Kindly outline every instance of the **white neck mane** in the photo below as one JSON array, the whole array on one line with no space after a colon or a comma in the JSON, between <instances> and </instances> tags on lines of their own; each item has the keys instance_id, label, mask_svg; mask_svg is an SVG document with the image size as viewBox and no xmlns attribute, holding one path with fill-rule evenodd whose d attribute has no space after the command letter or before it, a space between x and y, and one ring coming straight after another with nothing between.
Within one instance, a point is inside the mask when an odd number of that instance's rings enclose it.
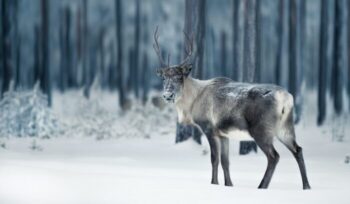
<instances>
[{"instance_id":1,"label":"white neck mane","mask_svg":"<svg viewBox=\"0 0 350 204\"><path fill-rule=\"evenodd\" d=\"M212 80L201 80L195 79L189 76L189 77L185 78L182 92L181 96L177 99L175 103L177 112L178 114L178 121L181 123L189 124L193 123L191 111L196 99L198 96L202 91L211 81Z\"/></svg>"}]
</instances>

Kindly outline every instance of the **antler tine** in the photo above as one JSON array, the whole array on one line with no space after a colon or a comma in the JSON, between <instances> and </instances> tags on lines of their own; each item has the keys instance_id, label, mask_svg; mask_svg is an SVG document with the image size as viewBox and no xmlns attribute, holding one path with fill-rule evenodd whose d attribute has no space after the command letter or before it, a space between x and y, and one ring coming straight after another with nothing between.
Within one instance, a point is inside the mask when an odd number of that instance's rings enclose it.
<instances>
[{"instance_id":1,"label":"antler tine","mask_svg":"<svg viewBox=\"0 0 350 204\"><path fill-rule=\"evenodd\" d=\"M184 30L183 32L186 38L186 54L191 54L193 46L193 35L191 35L191 38Z\"/></svg>"},{"instance_id":2,"label":"antler tine","mask_svg":"<svg viewBox=\"0 0 350 204\"><path fill-rule=\"evenodd\" d=\"M186 64L187 64L190 59L192 55L193 49L193 34L191 34L191 38L185 31L182 32L184 33L186 40L185 45L185 49L186 55L187 55L183 61L180 65L182 66Z\"/></svg>"},{"instance_id":3,"label":"antler tine","mask_svg":"<svg viewBox=\"0 0 350 204\"><path fill-rule=\"evenodd\" d=\"M154 38L155 44L154 42L153 47L159 59L160 65L162 67L166 67L166 65L162 58L161 52L158 41L159 36L158 31L158 26L157 26L154 34Z\"/></svg>"}]
</instances>

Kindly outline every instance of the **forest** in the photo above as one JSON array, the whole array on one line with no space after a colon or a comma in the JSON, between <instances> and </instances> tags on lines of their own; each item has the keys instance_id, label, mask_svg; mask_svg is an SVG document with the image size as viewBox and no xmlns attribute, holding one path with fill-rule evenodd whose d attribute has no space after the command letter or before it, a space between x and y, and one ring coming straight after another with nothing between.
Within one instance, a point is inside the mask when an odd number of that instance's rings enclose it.
<instances>
[{"instance_id":1,"label":"forest","mask_svg":"<svg viewBox=\"0 0 350 204\"><path fill-rule=\"evenodd\" d=\"M132 94L138 100L145 102L151 89L161 89L160 82L153 73L158 64L152 45L154 28L159 25L161 32L161 44L166 47L162 54L171 54L171 63L181 62L183 55L182 31L195 34L194 77L207 80L216 76L226 76L238 81L262 83L272 83L284 86L294 95L296 103L297 120L301 117L303 97L308 90L315 90L318 94L317 99L318 111L317 124L322 125L327 115L327 97L331 98L332 108L328 112L340 114L348 109L344 102L350 95L348 48L350 44L349 24L347 12L350 7L346 1L315 0L305 1L298 0L258 1L191 1L161 2L135 0L135 2L78 0L56 2L48 0L34 1L17 0L11 1L3 0L1 6L1 97L9 88L12 81L16 90L25 90L33 88L35 83L40 82L40 88L47 97L49 106L52 102L52 91L58 90L62 92L71 89L84 89L84 96L88 99L92 83L96 80L101 88L118 92L119 98L117 105L124 107ZM177 13L176 18L170 15Z\"/></svg>"},{"instance_id":2,"label":"forest","mask_svg":"<svg viewBox=\"0 0 350 204\"><path fill-rule=\"evenodd\" d=\"M128 174L124 168L136 166L151 171L144 162L134 162L148 158L152 164L165 162L161 168L150 167L162 175L171 172L163 169L173 166L166 157L174 159L176 165L181 166L181 158L177 158L177 151L184 151L178 155L185 158L190 154L196 154L184 163L201 180L205 165L192 163L192 159L207 161L208 145L202 132L194 126L185 126L178 123L175 108L161 100L162 82L155 72L160 67L154 47L155 32L158 28L160 53L170 66L179 64L186 56L186 41L189 35L193 37L192 77L203 80L223 76L238 82L280 85L294 96L294 121L297 131L297 140L305 144L306 160L311 156L311 178L321 178L323 174L336 173L345 180L336 188L329 190L325 200L312 196L306 201L324 203L346 201L338 188L346 189L349 183L350 174L343 165L350 163L349 141L350 121L350 1L344 0L143 0L0 0L0 160L7 164L0 168L0 180L5 180L5 185L0 183L0 201L12 201L19 204L22 198L15 198L7 184L20 185L7 176L11 170L22 176L29 174L30 182L45 179L36 174L33 178L30 170L17 168L11 165L17 158L37 162L49 155L54 155L69 169L84 172L84 159L78 158L79 167L72 166L74 161L66 160L67 155L85 155L90 165L97 165L94 174L104 170ZM247 162L233 171L237 172L255 167L248 158L260 164L251 148L261 155L254 142L250 139L232 141L234 161L241 161L240 154L247 154ZM141 198L158 203L160 201L144 193L141 197L130 199L127 191L121 199L111 197L101 190L96 190L97 194L91 195L92 201L100 202L102 196L110 201L128 203L139 202ZM112 154L117 155L114 166L101 167L96 155L106 160L112 158ZM144 178L143 182L152 186L147 192L155 190L160 183L153 183L136 170L138 176ZM286 176L277 177L281 183L275 184L277 188L292 188L293 184L284 185ZM52 201L49 197L33 197L33 201L46 203ZM172 188L165 188L163 201L169 199ZM102 179L96 182L108 190L111 186ZM211 195L221 201L230 200L220 197L222 191ZM55 195L56 188L48 188L46 195ZM198 189L191 181L188 193ZM179 173L175 175L178 183L185 174ZM326 160L321 162L327 152L323 146L330 146ZM72 182L83 192L88 192L83 186ZM36 189L44 190L45 184L39 183ZM186 194L190 200L197 200L196 196ZM60 178L72 173L54 174ZM258 195L253 202L267 197ZM164 182L173 182L171 178L164 177ZM327 188L317 181L314 186ZM332 168L318 171L332 163ZM70 197L62 197L63 201L72 201ZM124 192L122 185L117 185L120 192ZM130 193L140 193L143 189L138 189ZM211 189L201 188L205 193ZM205 203L213 201L202 198ZM124 164L128 160L132 160L131 164ZM134 152L128 146L139 150ZM126 179L122 184L129 185ZM340 179L334 176L334 182ZM204 171L204 182L207 175Z\"/></svg>"}]
</instances>

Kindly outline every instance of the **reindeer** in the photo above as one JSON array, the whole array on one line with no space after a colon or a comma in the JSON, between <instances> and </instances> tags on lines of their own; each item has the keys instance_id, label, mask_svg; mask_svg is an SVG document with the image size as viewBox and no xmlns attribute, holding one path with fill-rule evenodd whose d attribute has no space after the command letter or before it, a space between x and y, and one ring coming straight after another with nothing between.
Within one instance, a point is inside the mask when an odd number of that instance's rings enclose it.
<instances>
[{"instance_id":1,"label":"reindeer","mask_svg":"<svg viewBox=\"0 0 350 204\"><path fill-rule=\"evenodd\" d=\"M225 186L233 186L230 176L229 167L229 138L234 137L238 131L246 131L254 140L267 157L267 168L263 178L258 188L264 189L268 187L279 159L279 155L272 144L276 136L293 154L298 164L302 179L303 189L310 189L305 167L303 156L302 149L296 142L293 118L293 96L283 88L272 84L258 84L235 82L228 78L220 77L207 80L200 80L192 78L190 75L192 68L191 59L193 47L193 38L185 33L186 43L186 58L178 65L169 66L169 54L168 57L168 64L164 63L158 42L158 26L154 34L154 42L153 46L160 62L160 67L157 71L157 75L163 79L163 98L166 102L175 104L179 122L183 124L190 124L199 128L207 138L210 146L212 170L212 175L211 184L218 184L218 171L219 161L220 159L224 174Z\"/></svg>"}]
</instances>

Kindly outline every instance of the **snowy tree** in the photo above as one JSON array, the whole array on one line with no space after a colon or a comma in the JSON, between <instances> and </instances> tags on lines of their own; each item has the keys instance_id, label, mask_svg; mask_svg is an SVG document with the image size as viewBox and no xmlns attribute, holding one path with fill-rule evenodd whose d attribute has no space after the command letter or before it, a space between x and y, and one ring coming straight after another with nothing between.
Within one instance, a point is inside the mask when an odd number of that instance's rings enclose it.
<instances>
[{"instance_id":1,"label":"snowy tree","mask_svg":"<svg viewBox=\"0 0 350 204\"><path fill-rule=\"evenodd\" d=\"M14 82L8 92L5 93L3 99L0 103L0 136L3 137L15 136L22 137L29 136L43 138L49 138L53 136L57 136L63 134L63 128L57 119L48 106L47 96L40 91L40 86L38 82L35 86L33 90L28 92L19 92L14 90Z\"/></svg>"}]
</instances>

